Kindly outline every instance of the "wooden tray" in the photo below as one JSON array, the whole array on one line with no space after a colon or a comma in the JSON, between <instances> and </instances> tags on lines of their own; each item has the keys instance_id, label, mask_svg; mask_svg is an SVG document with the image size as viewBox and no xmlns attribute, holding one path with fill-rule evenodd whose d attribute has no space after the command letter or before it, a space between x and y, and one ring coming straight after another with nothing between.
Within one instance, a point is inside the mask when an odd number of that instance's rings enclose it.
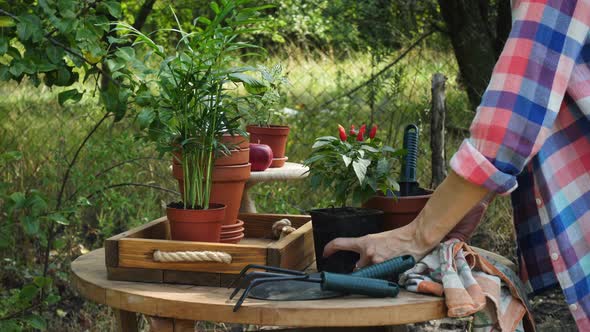
<instances>
[{"instance_id":1,"label":"wooden tray","mask_svg":"<svg viewBox=\"0 0 590 332\"><path fill-rule=\"evenodd\" d=\"M260 264L302 270L312 264L314 260L313 236L310 215L252 214L240 214L239 219L244 221L245 237L239 244L228 244L204 242L171 241L169 227L166 216L112 237L105 241L105 258L107 269L107 276L110 280L189 284L203 286L227 286L247 264ZM207 262L157 262L153 260L154 250L169 251L222 251L230 254L233 260L230 264ZM283 218L289 219L297 230L280 240L271 240L272 224Z\"/></svg>"}]
</instances>

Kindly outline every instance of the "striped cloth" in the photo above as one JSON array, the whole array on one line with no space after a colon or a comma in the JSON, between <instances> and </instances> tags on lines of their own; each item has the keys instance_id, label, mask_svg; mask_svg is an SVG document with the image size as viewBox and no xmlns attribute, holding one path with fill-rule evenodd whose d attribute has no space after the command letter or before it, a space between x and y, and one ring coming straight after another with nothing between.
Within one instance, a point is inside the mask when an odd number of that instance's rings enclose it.
<instances>
[{"instance_id":1,"label":"striped cloth","mask_svg":"<svg viewBox=\"0 0 590 332\"><path fill-rule=\"evenodd\" d=\"M521 276L536 293L560 284L567 302L580 330L590 331L590 88L590 0L556 0L552 1L513 1L513 23L511 32L499 59L470 130L471 134L451 160L453 170L467 180L501 194L512 194Z\"/></svg>"},{"instance_id":2,"label":"striped cloth","mask_svg":"<svg viewBox=\"0 0 590 332\"><path fill-rule=\"evenodd\" d=\"M526 299L522 298L516 285L502 272L496 266L479 255L463 242L456 239L451 239L440 244L411 269L403 273L400 277L399 283L410 291L440 296L444 295L449 317L464 317L474 314L473 331L478 332L503 331L525 331L525 325L528 331L534 331L534 325L532 317L527 308Z\"/></svg>"}]
</instances>

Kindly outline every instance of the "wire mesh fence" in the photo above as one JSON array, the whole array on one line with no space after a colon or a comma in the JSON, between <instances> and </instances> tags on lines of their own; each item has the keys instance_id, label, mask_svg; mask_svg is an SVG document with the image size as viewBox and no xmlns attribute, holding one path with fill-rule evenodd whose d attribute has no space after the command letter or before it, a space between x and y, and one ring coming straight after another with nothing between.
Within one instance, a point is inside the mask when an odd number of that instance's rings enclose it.
<instances>
[{"instance_id":1,"label":"wire mesh fence","mask_svg":"<svg viewBox=\"0 0 590 332\"><path fill-rule=\"evenodd\" d=\"M284 110L286 120L293 129L289 141L289 156L291 160L300 161L306 158L315 138L324 135L335 135L337 123L345 126L377 123L379 127L379 137L393 147L401 146L401 134L404 126L410 123L418 124L423 131L423 148L428 149L427 129L431 99L431 80L434 73L443 73L447 78L447 101L449 120L458 127L467 127L468 122L461 119L470 119L473 113L470 109L467 97L459 83L458 76L458 68L452 51L430 48L429 39L437 36L437 33L429 32L405 43L398 49L385 56L376 57L369 51L363 52L346 50L326 52L318 51L304 52L295 48L288 48L288 52L282 52L268 61L280 61L285 68L290 83L284 90ZM424 151L422 159L429 157L428 151ZM423 175L429 174L428 169L423 169ZM422 168L428 167L426 160Z\"/></svg>"},{"instance_id":2,"label":"wire mesh fence","mask_svg":"<svg viewBox=\"0 0 590 332\"><path fill-rule=\"evenodd\" d=\"M406 42L391 53L377 57L369 50L364 52L347 49L327 51L306 51L293 47L270 58L269 62L281 62L285 68L289 83L283 92L285 121L291 126L287 154L291 161L301 162L309 156L315 138L328 135L337 136L337 125L341 124L347 128L353 123L357 128L362 124L375 124L379 126L378 137L393 148L401 148L403 128L410 123L418 124L421 134L418 179L423 186L429 186L431 179L429 133L432 76L436 73L443 73L447 78L446 91L449 120L459 127L467 127L469 119L473 116L467 97L458 81L458 68L452 50L431 47L430 39L440 37L437 32L429 32ZM286 185L276 184L262 186L255 191L258 195L262 211L281 208L288 212L304 212L310 208L330 204L330 193L310 192L307 183ZM447 150L453 150L462 137L450 136ZM265 202L270 202L265 210Z\"/></svg>"}]
</instances>

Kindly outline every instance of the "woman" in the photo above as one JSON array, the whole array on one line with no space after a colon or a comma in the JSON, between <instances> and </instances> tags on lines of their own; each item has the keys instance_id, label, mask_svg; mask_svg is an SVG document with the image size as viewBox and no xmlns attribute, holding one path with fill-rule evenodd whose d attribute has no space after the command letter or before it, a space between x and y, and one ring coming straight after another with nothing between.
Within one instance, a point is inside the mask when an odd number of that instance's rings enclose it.
<instances>
[{"instance_id":1,"label":"woman","mask_svg":"<svg viewBox=\"0 0 590 332\"><path fill-rule=\"evenodd\" d=\"M560 284L579 329L590 332L590 59L590 0L569 1L513 1L513 24L511 33L497 63L470 130L470 138L465 140L451 160L451 173L437 189L419 216L411 223L403 228L355 239L339 238L327 245L324 254L329 255L339 250L351 250L362 254L357 266L381 262L392 257L409 253L419 260L433 248L452 230L461 237L468 237L476 226L472 224L457 224L468 211L487 196L512 194L521 276L537 293Z\"/></svg>"}]
</instances>

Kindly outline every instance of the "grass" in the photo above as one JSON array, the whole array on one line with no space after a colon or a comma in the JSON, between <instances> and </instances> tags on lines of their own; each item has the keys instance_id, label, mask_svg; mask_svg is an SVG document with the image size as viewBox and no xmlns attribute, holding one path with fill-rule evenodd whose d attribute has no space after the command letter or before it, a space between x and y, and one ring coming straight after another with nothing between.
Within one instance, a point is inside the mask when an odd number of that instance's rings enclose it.
<instances>
[{"instance_id":1,"label":"grass","mask_svg":"<svg viewBox=\"0 0 590 332\"><path fill-rule=\"evenodd\" d=\"M81 151L78 161L72 169L71 176L65 189L66 205L71 206L79 197L90 197L91 206L77 210L57 240L61 249L52 251L52 263L49 267L49 276L53 278L59 294L64 299L74 295L69 284L69 262L80 254L102 246L103 240L107 237L155 218L163 214L162 204L170 199L169 195L159 191L140 189L130 186L100 191L110 185L120 183L157 183L162 186L174 188L173 181L166 176L169 166L167 161L158 160L151 147L135 138L136 131L132 121L123 121L119 123L108 122L100 128ZM23 159L0 167L2 188L9 194L16 192L29 193L33 190L38 190L47 202L50 212L54 208L62 179L68 164L83 139L104 113L97 105L97 98L87 97L79 104L60 107L56 100L59 89L35 88L25 83L18 85L12 83L1 85L0 91L0 155L10 151L20 151ZM39 236L26 235L23 226L24 219L8 213L0 198L0 225L14 225L11 231L15 246L0 249L2 259L0 299L4 297L8 290L31 282L33 276L42 274L40 260L42 256L47 224L41 221ZM95 326L108 326L110 318L104 312L104 307L86 306L83 301L66 300L44 314L50 323L50 330L81 330L79 325L90 319ZM125 163L112 168L123 161L136 159L150 156L149 162L138 161Z\"/></svg>"},{"instance_id":2,"label":"grass","mask_svg":"<svg viewBox=\"0 0 590 332\"><path fill-rule=\"evenodd\" d=\"M419 164L419 182L424 186L430 185L429 111L430 103L430 80L435 71L447 75L447 120L454 126L466 128L473 116L464 93L457 82L457 68L452 55L426 49L416 49L384 76L377 79L374 85L365 87L352 94L347 93L371 77L370 57L366 54L354 54L341 60L330 54L304 54L297 50L289 50L268 60L269 64L283 62L291 84L285 92L284 105L293 110L285 119L292 129L287 150L290 161L300 162L306 158L315 138L324 135L336 135L337 124L349 125L369 122L372 99L375 121L380 127L379 135L395 147L401 147L401 132L407 123L417 123L422 131ZM165 203L177 198L165 192L132 186L124 186L101 190L113 184L140 183L176 190L176 185L170 175L169 161L159 159L152 146L136 138L138 131L133 119L129 118L115 124L109 119L87 143L81 153L65 192L75 200L78 196L90 198L92 205L79 210L62 236L66 241L64 248L54 253L54 278L63 284L62 297L72 293L67 276L70 260L82 253L101 246L106 237L163 215ZM13 83L0 85L0 154L10 151L22 151L23 158L0 169L8 193L38 189L54 204L64 172L81 141L103 114L96 96L87 95L80 103L62 107L56 102L59 89L35 88L25 82L20 85ZM312 208L328 206L333 203L328 192L312 192L306 180L298 182L258 184L252 191L260 212L291 213L305 213ZM40 248L35 239L24 235L19 225L14 235L19 247L0 250L3 259L1 277L3 282L0 294L11 288L20 287L37 267ZM510 202L503 197L492 204L474 239L475 244L514 258ZM90 319L99 330L113 329L109 313L105 307L86 304L79 299L61 304L45 315L51 317L49 329L83 330ZM463 138L449 134L447 138L447 158L451 156ZM393 60L395 55L380 64ZM0 219L9 218L4 213Z\"/></svg>"}]
</instances>

